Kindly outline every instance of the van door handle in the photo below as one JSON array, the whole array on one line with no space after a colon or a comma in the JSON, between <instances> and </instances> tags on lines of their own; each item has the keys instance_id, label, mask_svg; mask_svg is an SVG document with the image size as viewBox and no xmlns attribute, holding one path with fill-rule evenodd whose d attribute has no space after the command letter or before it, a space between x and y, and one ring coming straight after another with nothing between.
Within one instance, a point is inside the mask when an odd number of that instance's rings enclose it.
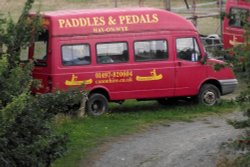
<instances>
[{"instance_id":1,"label":"van door handle","mask_svg":"<svg viewBox=\"0 0 250 167\"><path fill-rule=\"evenodd\" d=\"M178 67L179 66L182 66L182 62L177 62Z\"/></svg>"}]
</instances>

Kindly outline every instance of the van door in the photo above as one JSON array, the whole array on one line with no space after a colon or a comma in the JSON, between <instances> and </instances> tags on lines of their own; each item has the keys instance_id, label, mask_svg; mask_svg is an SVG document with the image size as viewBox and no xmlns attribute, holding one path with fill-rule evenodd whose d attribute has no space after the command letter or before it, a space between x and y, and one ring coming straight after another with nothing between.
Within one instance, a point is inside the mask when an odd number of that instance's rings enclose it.
<instances>
[{"instance_id":1,"label":"van door","mask_svg":"<svg viewBox=\"0 0 250 167\"><path fill-rule=\"evenodd\" d=\"M135 80L131 86L131 90L133 91L136 98L141 98L146 97L150 98L167 97L172 97L174 94L174 64L172 55L170 54L172 50L170 49L172 45L163 36L162 38L157 34L158 40L153 37L145 39L146 37L139 38L133 42L134 52L134 61L133 68Z\"/></svg>"},{"instance_id":2,"label":"van door","mask_svg":"<svg viewBox=\"0 0 250 167\"><path fill-rule=\"evenodd\" d=\"M96 61L98 65L94 67L97 72L95 75L96 78L95 83L104 86L109 92L111 100L136 99L147 99L173 96L174 90L174 63L169 55L168 42L165 36L159 37L156 39L154 35L146 36L145 32L141 37L132 38L128 36L119 39L111 38L112 42L104 42L108 39L101 39L96 45ZM121 42L121 39L124 39L127 38L127 42Z\"/></svg>"},{"instance_id":3,"label":"van door","mask_svg":"<svg viewBox=\"0 0 250 167\"><path fill-rule=\"evenodd\" d=\"M207 68L199 61L201 58L201 50L198 44L197 39L196 37L177 37L175 38L176 50L175 54L176 56L175 62L176 66L176 73L175 86L176 84L175 96L189 96L196 95L198 92L200 85L205 79L207 76Z\"/></svg>"},{"instance_id":4,"label":"van door","mask_svg":"<svg viewBox=\"0 0 250 167\"><path fill-rule=\"evenodd\" d=\"M33 90L34 92L38 92L45 93L50 92L52 89L52 85L50 85L50 70L51 66L50 62L51 58L51 54L50 50L51 46L50 47L51 42L49 42L50 38L49 39L49 34L48 30L46 30L39 34L38 38L34 41L33 45L29 48L29 59L30 59L34 61L34 66L32 76L33 74L33 77L40 81L43 87L39 87L39 90Z\"/></svg>"},{"instance_id":5,"label":"van door","mask_svg":"<svg viewBox=\"0 0 250 167\"><path fill-rule=\"evenodd\" d=\"M134 99L148 99L164 97L172 97L174 94L174 66L173 57L169 53L170 44L164 36L156 38L152 35L145 37L147 35L135 38L128 38L128 42L118 42L106 43L98 42L96 46L97 52L97 62L98 66L95 67L96 71L103 71L96 74L97 79L96 80L97 84L101 84L109 90L111 100ZM125 52L127 56L130 55L130 59L126 58L124 61L122 58L120 64L116 56L123 57L125 56L121 53ZM119 41L116 39L112 39L112 41ZM99 81L106 81L104 83ZM116 52L116 54L111 54Z\"/></svg>"}]
</instances>

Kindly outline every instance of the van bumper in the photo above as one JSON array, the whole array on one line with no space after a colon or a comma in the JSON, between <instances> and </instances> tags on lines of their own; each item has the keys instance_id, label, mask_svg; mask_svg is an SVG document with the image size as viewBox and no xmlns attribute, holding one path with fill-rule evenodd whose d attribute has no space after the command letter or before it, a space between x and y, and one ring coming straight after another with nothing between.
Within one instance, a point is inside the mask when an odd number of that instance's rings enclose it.
<instances>
[{"instance_id":1,"label":"van bumper","mask_svg":"<svg viewBox=\"0 0 250 167\"><path fill-rule=\"evenodd\" d=\"M226 80L219 80L219 81L221 85L222 91L222 95L225 95L233 92L238 84L238 80L236 79L228 79Z\"/></svg>"}]
</instances>

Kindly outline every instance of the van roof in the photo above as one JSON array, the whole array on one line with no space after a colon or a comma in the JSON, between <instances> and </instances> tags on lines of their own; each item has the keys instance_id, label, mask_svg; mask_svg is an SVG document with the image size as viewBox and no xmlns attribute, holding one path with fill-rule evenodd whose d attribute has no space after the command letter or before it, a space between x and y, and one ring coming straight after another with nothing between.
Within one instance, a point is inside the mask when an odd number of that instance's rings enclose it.
<instances>
[{"instance_id":1,"label":"van roof","mask_svg":"<svg viewBox=\"0 0 250 167\"><path fill-rule=\"evenodd\" d=\"M245 5L249 7L250 6L250 2L247 0L227 0L227 2L225 3L232 5Z\"/></svg>"},{"instance_id":2,"label":"van roof","mask_svg":"<svg viewBox=\"0 0 250 167\"><path fill-rule=\"evenodd\" d=\"M149 8L117 8L113 9L99 9L69 10L59 11L43 12L42 15L45 24L48 28L51 35L55 36L74 35L88 35L92 34L115 33L138 32L151 31L161 31L159 30L176 31L196 31L196 29L191 22L180 16L176 14L164 10Z\"/></svg>"}]
</instances>

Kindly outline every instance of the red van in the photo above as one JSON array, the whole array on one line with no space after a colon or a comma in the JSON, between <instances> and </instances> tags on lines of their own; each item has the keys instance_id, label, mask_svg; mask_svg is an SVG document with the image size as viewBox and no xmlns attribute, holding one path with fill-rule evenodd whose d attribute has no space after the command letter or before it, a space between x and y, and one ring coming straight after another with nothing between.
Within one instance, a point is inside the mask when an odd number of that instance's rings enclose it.
<instances>
[{"instance_id":1,"label":"red van","mask_svg":"<svg viewBox=\"0 0 250 167\"><path fill-rule=\"evenodd\" d=\"M128 9L82 10L46 12L42 14L44 26L46 27L44 32L29 50L29 58L33 59L35 63L35 67L33 73L34 77L41 80L43 87L37 91L43 93L51 92L55 89L66 89L84 84L89 93L86 109L89 114L94 115L99 115L108 110L108 102L120 102L129 99L133 99L144 100L153 99L157 100L161 103L165 103L169 99L175 97L197 97L200 103L208 105L212 105L216 104L220 96L233 92L238 82L231 69L225 68L216 72L211 65L224 62L213 59L207 59L207 63L203 63L206 56L197 31L191 22L176 14L163 10L147 8L136 8L134 9Z\"/></svg>"},{"instance_id":2,"label":"red van","mask_svg":"<svg viewBox=\"0 0 250 167\"><path fill-rule=\"evenodd\" d=\"M245 33L244 28L245 23L248 21L249 21L250 1L246 0L227 0L225 7L225 11L229 16L229 18L225 17L224 19L223 34L223 38L224 48L226 49L231 48L237 45L242 44L244 43L244 39L243 34Z\"/></svg>"}]
</instances>

